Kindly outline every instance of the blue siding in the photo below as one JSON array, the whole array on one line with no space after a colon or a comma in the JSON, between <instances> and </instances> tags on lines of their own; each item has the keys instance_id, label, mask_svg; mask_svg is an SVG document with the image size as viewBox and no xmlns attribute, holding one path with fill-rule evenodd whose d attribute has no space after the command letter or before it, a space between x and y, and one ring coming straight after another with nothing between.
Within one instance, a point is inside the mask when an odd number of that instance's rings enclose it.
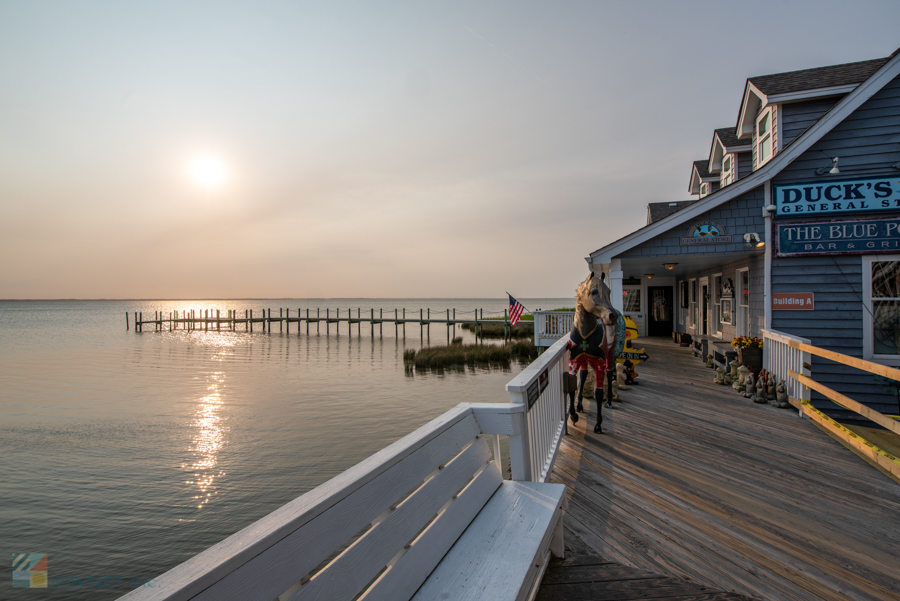
<instances>
[{"instance_id":1,"label":"blue siding","mask_svg":"<svg viewBox=\"0 0 900 601\"><path fill-rule=\"evenodd\" d=\"M749 175L753 172L753 163L752 152L737 153L737 179L740 179Z\"/></svg>"},{"instance_id":2,"label":"blue siding","mask_svg":"<svg viewBox=\"0 0 900 601\"><path fill-rule=\"evenodd\" d=\"M743 234L749 232L763 233L765 225L762 210L764 195L762 187L758 187L724 204L682 224L658 236L619 255L623 258L646 256L664 256L669 257L678 255L699 254L746 253L743 243ZM732 244L681 246L680 238L690 236L688 229L693 222L713 219L722 224L733 239ZM723 258L723 262L728 260L727 256Z\"/></svg>"},{"instance_id":3,"label":"blue siding","mask_svg":"<svg viewBox=\"0 0 900 601\"><path fill-rule=\"evenodd\" d=\"M827 98L781 105L779 112L781 119L781 144L782 148L788 144L814 123L837 103L841 97Z\"/></svg>"},{"instance_id":4,"label":"blue siding","mask_svg":"<svg viewBox=\"0 0 900 601\"><path fill-rule=\"evenodd\" d=\"M780 182L825 179L816 175L815 170L827 164L830 157L840 157L840 169L844 176L875 176L883 174L895 175L899 173L890 166L900 161L900 82L900 77L891 82L823 137L807 151L776 176L773 181Z\"/></svg>"},{"instance_id":5,"label":"blue siding","mask_svg":"<svg viewBox=\"0 0 900 601\"><path fill-rule=\"evenodd\" d=\"M861 358L863 354L863 315L862 256L829 256L772 258L772 292L813 292L815 296L815 311L773 311L772 328L811 339L813 345ZM829 157L839 156L842 175L853 176L898 175L890 166L900 160L900 77L886 86L774 178L774 182L827 179L815 174L815 169L826 164ZM811 369L815 380L883 413L895 413L900 409L896 395L885 391L883 379L855 369L814 357ZM835 103L829 101L817 101L784 106L783 128L787 120L796 136ZM864 420L854 413L839 408L817 393L813 393L814 404L836 418L849 421ZM867 170L854 172L854 168Z\"/></svg>"}]
</instances>

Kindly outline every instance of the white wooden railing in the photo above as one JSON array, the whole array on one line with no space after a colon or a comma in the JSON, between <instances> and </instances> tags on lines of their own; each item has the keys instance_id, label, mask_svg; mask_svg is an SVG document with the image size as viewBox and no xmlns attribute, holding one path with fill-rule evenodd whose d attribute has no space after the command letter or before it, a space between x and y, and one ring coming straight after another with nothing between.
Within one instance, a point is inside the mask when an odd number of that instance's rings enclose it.
<instances>
[{"instance_id":1,"label":"white wooden railing","mask_svg":"<svg viewBox=\"0 0 900 601\"><path fill-rule=\"evenodd\" d=\"M791 341L802 344L810 344L810 340L774 330L762 329L763 339L763 367L768 373L775 374L779 380L784 380L788 396L799 400L810 400L811 390L789 376L789 371L793 371L811 378L811 354L789 346Z\"/></svg>"},{"instance_id":2,"label":"white wooden railing","mask_svg":"<svg viewBox=\"0 0 900 601\"><path fill-rule=\"evenodd\" d=\"M535 346L542 347L550 346L561 337L567 334L573 329L575 312L553 311L533 311L534 319Z\"/></svg>"},{"instance_id":3,"label":"white wooden railing","mask_svg":"<svg viewBox=\"0 0 900 601\"><path fill-rule=\"evenodd\" d=\"M545 483L551 472L561 439L565 432L566 400L563 391L563 378L568 366L568 332L560 338L506 386L512 406L524 407L526 428L520 437L510 436L510 458L513 480L525 480Z\"/></svg>"}]
</instances>

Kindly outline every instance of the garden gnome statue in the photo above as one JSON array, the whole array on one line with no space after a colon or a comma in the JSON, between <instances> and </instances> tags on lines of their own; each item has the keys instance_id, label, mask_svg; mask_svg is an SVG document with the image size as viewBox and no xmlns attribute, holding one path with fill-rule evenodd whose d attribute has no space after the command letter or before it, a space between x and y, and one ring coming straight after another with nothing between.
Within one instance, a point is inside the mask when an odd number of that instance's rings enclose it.
<instances>
[{"instance_id":1,"label":"garden gnome statue","mask_svg":"<svg viewBox=\"0 0 900 601\"><path fill-rule=\"evenodd\" d=\"M766 373L761 374L756 383L756 391L755 395L750 399L756 403L763 404L767 403L766 392Z\"/></svg>"},{"instance_id":2,"label":"garden gnome statue","mask_svg":"<svg viewBox=\"0 0 900 601\"><path fill-rule=\"evenodd\" d=\"M620 401L618 394L619 388L618 380L614 379L613 378L612 385L612 401Z\"/></svg>"},{"instance_id":3,"label":"garden gnome statue","mask_svg":"<svg viewBox=\"0 0 900 601\"><path fill-rule=\"evenodd\" d=\"M750 372L748 368L742 365L738 369L738 378L732 386L739 392L745 390L745 385L746 379Z\"/></svg>"},{"instance_id":4,"label":"garden gnome statue","mask_svg":"<svg viewBox=\"0 0 900 601\"><path fill-rule=\"evenodd\" d=\"M753 374L747 370L746 378L743 380L744 384L744 391L741 396L745 398L750 398L755 396L755 384Z\"/></svg>"},{"instance_id":5,"label":"garden gnome statue","mask_svg":"<svg viewBox=\"0 0 900 601\"><path fill-rule=\"evenodd\" d=\"M630 390L630 386L627 385L628 375L626 367L621 363L616 362L616 380L618 384L618 390Z\"/></svg>"},{"instance_id":6,"label":"garden gnome statue","mask_svg":"<svg viewBox=\"0 0 900 601\"><path fill-rule=\"evenodd\" d=\"M712 355L706 355L706 367L710 368L714 368L713 357Z\"/></svg>"},{"instance_id":7,"label":"garden gnome statue","mask_svg":"<svg viewBox=\"0 0 900 601\"><path fill-rule=\"evenodd\" d=\"M767 401L775 403L776 399L776 377L772 374L768 374L766 385L766 397Z\"/></svg>"},{"instance_id":8,"label":"garden gnome statue","mask_svg":"<svg viewBox=\"0 0 900 601\"><path fill-rule=\"evenodd\" d=\"M732 360L729 365L730 369L730 375L732 382L738 381L740 377L739 371L740 364L736 360Z\"/></svg>"},{"instance_id":9,"label":"garden gnome statue","mask_svg":"<svg viewBox=\"0 0 900 601\"><path fill-rule=\"evenodd\" d=\"M713 381L718 384L725 384L724 377L725 379L725 373L723 367L716 367L716 374Z\"/></svg>"},{"instance_id":10,"label":"garden gnome statue","mask_svg":"<svg viewBox=\"0 0 900 601\"><path fill-rule=\"evenodd\" d=\"M777 384L776 395L776 399L775 406L779 408L786 408L790 405L786 388L784 380L782 380Z\"/></svg>"}]
</instances>

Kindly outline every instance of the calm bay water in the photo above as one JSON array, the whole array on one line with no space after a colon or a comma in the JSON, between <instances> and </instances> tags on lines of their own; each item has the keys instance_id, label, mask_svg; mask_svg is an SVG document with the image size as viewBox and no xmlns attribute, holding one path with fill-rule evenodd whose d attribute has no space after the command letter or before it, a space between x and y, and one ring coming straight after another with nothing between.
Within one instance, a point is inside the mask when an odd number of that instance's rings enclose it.
<instances>
[{"instance_id":1,"label":"calm bay water","mask_svg":"<svg viewBox=\"0 0 900 601\"><path fill-rule=\"evenodd\" d=\"M307 335L293 324L290 333L174 331L137 333L125 330L125 313L197 309L253 311L256 317L264 308L317 309L384 310L385 317L405 308L409 317L428 307L436 318L455 308L457 317L471 316L483 307L485 316L502 315L506 300L316 299L229 301L0 301L0 455L4 471L0 489L0 546L8 559L12 553L49 553L50 590L38 591L12 588L10 563L0 571L0 599L111 599L127 593L136 582L150 580L377 451L461 402L507 402L504 386L524 366L513 364L510 369L482 368L410 374L403 368L403 350L447 343L447 328L435 325L422 341L417 324L395 336L393 323L371 335L368 323L348 335L347 324ZM523 299L527 309L551 309L572 304L570 299ZM458 329L452 335L471 339L471 335Z\"/></svg>"}]
</instances>

